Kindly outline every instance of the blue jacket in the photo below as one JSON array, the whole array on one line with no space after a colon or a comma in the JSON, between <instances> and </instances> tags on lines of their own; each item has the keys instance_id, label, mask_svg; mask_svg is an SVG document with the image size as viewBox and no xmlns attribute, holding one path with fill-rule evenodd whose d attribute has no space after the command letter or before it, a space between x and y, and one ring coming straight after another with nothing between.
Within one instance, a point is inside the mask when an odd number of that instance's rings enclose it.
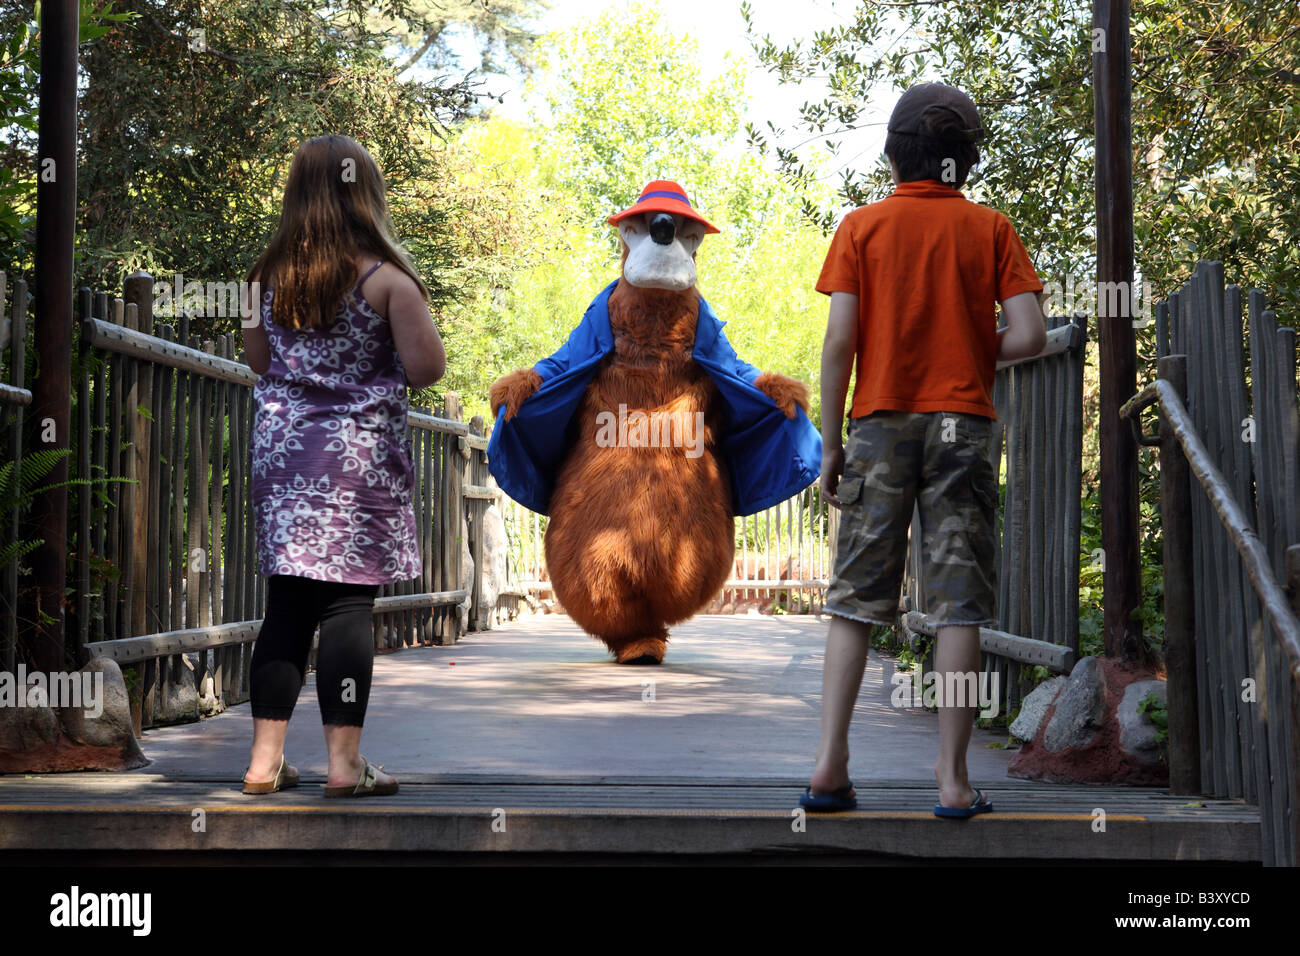
<instances>
[{"instance_id":1,"label":"blue jacket","mask_svg":"<svg viewBox=\"0 0 1300 956\"><path fill-rule=\"evenodd\" d=\"M785 500L811 484L819 475L822 450L820 434L800 408L790 420L768 396L751 385L761 371L738 358L722 331L723 324L701 297L692 356L715 382L724 406L724 424L717 449L730 474L734 515L750 515ZM488 446L489 470L505 493L533 511L547 515L555 479L568 451L565 431L602 359L615 347L607 302L618 281L603 289L560 349L534 366L543 383L508 422L498 415Z\"/></svg>"}]
</instances>

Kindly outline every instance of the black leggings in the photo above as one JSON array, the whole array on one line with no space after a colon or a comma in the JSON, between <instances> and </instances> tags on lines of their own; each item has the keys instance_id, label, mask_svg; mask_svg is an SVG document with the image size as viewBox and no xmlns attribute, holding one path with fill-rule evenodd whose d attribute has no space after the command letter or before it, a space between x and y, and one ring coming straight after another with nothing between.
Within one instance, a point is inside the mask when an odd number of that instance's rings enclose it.
<instances>
[{"instance_id":1,"label":"black leggings","mask_svg":"<svg viewBox=\"0 0 1300 956\"><path fill-rule=\"evenodd\" d=\"M377 585L335 583L277 574L268 579L267 609L251 660L251 701L253 717L288 721L304 684L313 635L319 624L320 636L316 660L317 692L323 725L363 726L371 683L374 656L372 609L379 590Z\"/></svg>"}]
</instances>

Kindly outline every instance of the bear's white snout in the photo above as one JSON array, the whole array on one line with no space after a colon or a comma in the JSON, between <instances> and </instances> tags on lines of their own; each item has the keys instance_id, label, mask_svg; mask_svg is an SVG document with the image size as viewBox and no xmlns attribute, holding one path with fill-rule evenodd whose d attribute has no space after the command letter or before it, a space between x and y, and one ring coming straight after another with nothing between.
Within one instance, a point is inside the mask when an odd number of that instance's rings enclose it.
<instances>
[{"instance_id":1,"label":"bear's white snout","mask_svg":"<svg viewBox=\"0 0 1300 956\"><path fill-rule=\"evenodd\" d=\"M652 212L623 219L619 224L620 234L629 251L623 270L624 278L636 287L681 291L691 288L696 282L694 255L705 235L705 226L701 222L678 215ZM666 220L670 218L672 222L671 233Z\"/></svg>"}]
</instances>

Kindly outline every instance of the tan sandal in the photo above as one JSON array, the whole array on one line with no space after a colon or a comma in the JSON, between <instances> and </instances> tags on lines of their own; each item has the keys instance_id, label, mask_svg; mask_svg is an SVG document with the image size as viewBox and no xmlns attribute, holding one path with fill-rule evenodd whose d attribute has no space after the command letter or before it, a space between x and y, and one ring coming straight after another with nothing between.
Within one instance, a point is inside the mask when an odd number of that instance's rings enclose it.
<instances>
[{"instance_id":1,"label":"tan sandal","mask_svg":"<svg viewBox=\"0 0 1300 956\"><path fill-rule=\"evenodd\" d=\"M361 758L365 766L359 777L357 784L353 787L345 786L324 786L324 797L353 798L371 796L384 796L396 794L399 788L398 782L384 783L378 782L378 771L383 769L383 765L375 766L362 756Z\"/></svg>"},{"instance_id":2,"label":"tan sandal","mask_svg":"<svg viewBox=\"0 0 1300 956\"><path fill-rule=\"evenodd\" d=\"M281 765L274 780L265 782L251 782L247 780L247 767L243 781L243 794L267 794L299 786L299 772L288 764L286 759L282 753Z\"/></svg>"}]
</instances>

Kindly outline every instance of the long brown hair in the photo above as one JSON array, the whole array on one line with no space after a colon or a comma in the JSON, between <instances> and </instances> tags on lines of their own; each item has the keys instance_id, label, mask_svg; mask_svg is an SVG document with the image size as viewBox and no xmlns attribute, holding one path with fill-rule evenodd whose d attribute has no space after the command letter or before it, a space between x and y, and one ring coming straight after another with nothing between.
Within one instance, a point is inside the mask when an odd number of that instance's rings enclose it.
<instances>
[{"instance_id":1,"label":"long brown hair","mask_svg":"<svg viewBox=\"0 0 1300 956\"><path fill-rule=\"evenodd\" d=\"M382 172L366 149L347 136L330 135L309 139L295 151L284 192L279 224L266 249L247 274L250 283L255 275L263 289L274 289L271 319L285 328L328 328L334 323L340 303L357 280L354 257L365 252L391 263L412 278L427 301L428 291L393 233Z\"/></svg>"}]
</instances>

